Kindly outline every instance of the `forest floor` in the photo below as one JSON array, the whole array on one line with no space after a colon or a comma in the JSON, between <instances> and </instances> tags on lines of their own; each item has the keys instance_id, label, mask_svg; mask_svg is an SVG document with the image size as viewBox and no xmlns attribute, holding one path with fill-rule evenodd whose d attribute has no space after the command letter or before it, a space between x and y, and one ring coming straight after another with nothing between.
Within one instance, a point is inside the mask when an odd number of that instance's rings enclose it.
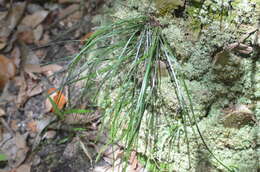
<instances>
[{"instance_id":1,"label":"forest floor","mask_svg":"<svg viewBox=\"0 0 260 172\"><path fill-rule=\"evenodd\" d=\"M66 124L58 120L47 97L47 96L54 88L58 89L64 74L64 67L72 56L76 54L83 44L83 41L88 38L95 25L91 22L93 17L102 13L101 8L104 3L102 0L72 0L28 1L9 1L0 0L0 112L0 172L5 171L13 172L46 171L67 171L71 172L90 171L93 169L94 157L97 152L97 143L92 142L91 139L96 133L98 123L96 119L81 124L80 128ZM102 171L105 167L100 166L93 171ZM67 93L63 93L64 103L66 103ZM67 123L78 124L74 120ZM62 108L63 104L56 102ZM89 130L84 130L87 124ZM111 162L107 156L107 162ZM83 108L81 104L77 107ZM100 163L104 165L105 161ZM57 72L61 73L53 75Z\"/></svg>"}]
</instances>

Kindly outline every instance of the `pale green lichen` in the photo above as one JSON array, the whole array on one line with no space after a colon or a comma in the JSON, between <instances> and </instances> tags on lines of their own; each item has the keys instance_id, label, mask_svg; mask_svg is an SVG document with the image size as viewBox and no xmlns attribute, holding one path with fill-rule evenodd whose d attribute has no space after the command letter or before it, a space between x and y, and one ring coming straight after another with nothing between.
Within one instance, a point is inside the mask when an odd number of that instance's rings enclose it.
<instances>
[{"instance_id":1,"label":"pale green lichen","mask_svg":"<svg viewBox=\"0 0 260 172\"><path fill-rule=\"evenodd\" d=\"M232 17L222 21L223 26L220 31L220 21L215 21L212 15L207 16L204 6L200 14L197 14L198 8L192 7L193 20L198 17L200 22L208 25L200 31L200 37L197 41L190 32L194 26L190 25L193 21L185 22L170 16L162 16L158 19L162 25L167 24L168 26L163 28L163 32L166 36L170 44L174 49L181 66L177 68L182 70L179 74L184 76L193 101L194 108L200 130L209 147L216 156L226 165L231 167L235 167L240 171L257 171L256 158L258 151L255 145L260 143L260 138L258 130L259 128L256 124L243 126L240 128L229 128L224 126L220 121L224 108L237 104L254 105L254 114L259 121L260 117L260 72L253 73L252 68L256 71L260 71L260 62L256 60L255 67L252 58L243 58L233 52L227 52L222 60L213 64L215 55L223 50L223 47L238 40L242 35L238 32L234 33L233 21L238 23L245 20L245 23L254 23L257 17L248 18L248 16L257 14L249 1L241 1L237 0L234 4L234 15L238 14L242 19ZM224 170L207 151L201 142L200 138L189 126L187 129L188 133L191 159L191 169L189 169L189 161L187 156L188 152L183 130L178 113L179 108L174 90L168 78L163 78L162 89L163 96L170 108L162 112L158 113L157 117L160 118L160 125L156 126L157 140L150 134L151 140L155 141L156 145L145 142L146 136L142 131L147 131L146 120L150 112L145 112L144 122L142 123L138 151L150 156L161 162L169 161L170 169L182 172L210 169L211 171ZM126 18L136 16L144 13L117 5L115 16L121 18ZM172 130L175 126L182 133L175 141L175 143L171 145L169 140L172 136ZM136 1L132 0L129 6L134 5L143 10L147 8L148 1ZM212 7L219 12L221 0ZM186 34L191 35L188 40ZM244 5L247 8L239 8ZM207 0L205 6L209 5ZM224 6L227 7L226 0ZM170 123L173 127L168 127Z\"/></svg>"}]
</instances>

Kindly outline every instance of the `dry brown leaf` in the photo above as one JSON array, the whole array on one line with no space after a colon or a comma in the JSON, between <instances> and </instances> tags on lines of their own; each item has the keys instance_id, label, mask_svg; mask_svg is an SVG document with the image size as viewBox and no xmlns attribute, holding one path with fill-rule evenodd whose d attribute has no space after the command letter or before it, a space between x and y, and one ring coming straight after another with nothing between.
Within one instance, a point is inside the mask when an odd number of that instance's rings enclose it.
<instances>
[{"instance_id":1,"label":"dry brown leaf","mask_svg":"<svg viewBox=\"0 0 260 172\"><path fill-rule=\"evenodd\" d=\"M21 54L20 49L18 47L14 47L14 48L11 53L11 55L10 55L12 59L11 59L17 68L19 68L21 59L20 60Z\"/></svg>"},{"instance_id":2,"label":"dry brown leaf","mask_svg":"<svg viewBox=\"0 0 260 172\"><path fill-rule=\"evenodd\" d=\"M29 130L30 131L34 133L37 133L37 122L33 120L27 123L27 127Z\"/></svg>"},{"instance_id":3,"label":"dry brown leaf","mask_svg":"<svg viewBox=\"0 0 260 172\"><path fill-rule=\"evenodd\" d=\"M5 37L5 38L9 37L9 36L13 30L16 26L18 22L18 20L19 22L22 16L23 18L23 14L26 6L26 2L21 2L23 3L18 2L20 3L14 3L10 9L8 14L5 19L1 21L0 33L0 37Z\"/></svg>"},{"instance_id":4,"label":"dry brown leaf","mask_svg":"<svg viewBox=\"0 0 260 172\"><path fill-rule=\"evenodd\" d=\"M48 32L46 32L43 34L43 38L39 41L37 43L38 46L43 46L49 43L50 41L50 37Z\"/></svg>"},{"instance_id":5,"label":"dry brown leaf","mask_svg":"<svg viewBox=\"0 0 260 172\"><path fill-rule=\"evenodd\" d=\"M1 151L6 155L7 155L8 159L12 160L13 161L8 161L8 166L14 168L18 167L25 159L28 151L29 150L27 146L23 147L23 146L27 144L25 143L24 142L29 134L24 134L26 135L18 135L19 138L16 138L16 136L6 141L1 147ZM22 147L18 147L17 144L20 146ZM21 141L22 143L22 144L20 143Z\"/></svg>"},{"instance_id":6,"label":"dry brown leaf","mask_svg":"<svg viewBox=\"0 0 260 172\"><path fill-rule=\"evenodd\" d=\"M35 55L34 51L30 50L32 49L26 45L23 41L19 41L20 46L21 54L23 60L22 63L25 64L40 64L40 62L39 58Z\"/></svg>"},{"instance_id":7,"label":"dry brown leaf","mask_svg":"<svg viewBox=\"0 0 260 172\"><path fill-rule=\"evenodd\" d=\"M95 32L90 32L84 35L84 36L80 38L80 43L83 44L84 44L84 42Z\"/></svg>"},{"instance_id":8,"label":"dry brown leaf","mask_svg":"<svg viewBox=\"0 0 260 172\"><path fill-rule=\"evenodd\" d=\"M18 133L16 133L15 138L15 142L17 147L20 148L26 148L27 147L26 144L26 138L22 135Z\"/></svg>"},{"instance_id":9,"label":"dry brown leaf","mask_svg":"<svg viewBox=\"0 0 260 172\"><path fill-rule=\"evenodd\" d=\"M43 26L42 25L38 25L33 31L34 36L35 40L35 41L39 41L41 38L43 34Z\"/></svg>"},{"instance_id":10,"label":"dry brown leaf","mask_svg":"<svg viewBox=\"0 0 260 172\"><path fill-rule=\"evenodd\" d=\"M66 8L61 10L59 14L59 18L63 18L71 14L75 11L76 12L79 8L80 7L79 4L73 4L71 5Z\"/></svg>"},{"instance_id":11,"label":"dry brown leaf","mask_svg":"<svg viewBox=\"0 0 260 172\"><path fill-rule=\"evenodd\" d=\"M8 80L12 79L15 75L16 71L16 68L14 64L11 60L6 57L2 55L0 55L0 90L3 89Z\"/></svg>"},{"instance_id":12,"label":"dry brown leaf","mask_svg":"<svg viewBox=\"0 0 260 172\"><path fill-rule=\"evenodd\" d=\"M30 97L37 95L41 93L42 93L43 89L43 88L42 84L41 84L35 83L37 84L33 84L35 85L31 88L33 89L28 89L27 91L27 95Z\"/></svg>"},{"instance_id":13,"label":"dry brown leaf","mask_svg":"<svg viewBox=\"0 0 260 172\"><path fill-rule=\"evenodd\" d=\"M48 65L42 66L41 68L42 72L53 71L51 72L56 72L61 70L62 68L62 66L55 64L50 64Z\"/></svg>"},{"instance_id":14,"label":"dry brown leaf","mask_svg":"<svg viewBox=\"0 0 260 172\"><path fill-rule=\"evenodd\" d=\"M30 27L34 28L40 24L47 16L49 12L44 10L43 10L36 12L31 15L27 15L22 21L22 24Z\"/></svg>"},{"instance_id":15,"label":"dry brown leaf","mask_svg":"<svg viewBox=\"0 0 260 172\"><path fill-rule=\"evenodd\" d=\"M100 118L101 116L99 112L93 112L95 113L87 114L79 114L75 113L69 114L65 116L64 123L72 125L75 124L85 124L90 123Z\"/></svg>"},{"instance_id":16,"label":"dry brown leaf","mask_svg":"<svg viewBox=\"0 0 260 172\"><path fill-rule=\"evenodd\" d=\"M16 169L15 168L15 172L30 172L31 170L31 165L29 164L24 164L20 166Z\"/></svg>"},{"instance_id":17,"label":"dry brown leaf","mask_svg":"<svg viewBox=\"0 0 260 172\"><path fill-rule=\"evenodd\" d=\"M25 103L28 98L27 91L27 82L25 80L23 73L20 74L22 75L18 78L16 78L16 84L19 85L20 85L19 91L16 101L17 107L22 107L24 103Z\"/></svg>"},{"instance_id":18,"label":"dry brown leaf","mask_svg":"<svg viewBox=\"0 0 260 172\"><path fill-rule=\"evenodd\" d=\"M42 71L42 69L40 65L38 64L25 64L24 67L24 71L29 74L30 73L41 73Z\"/></svg>"},{"instance_id":19,"label":"dry brown leaf","mask_svg":"<svg viewBox=\"0 0 260 172\"><path fill-rule=\"evenodd\" d=\"M55 137L57 133L57 132L53 130L50 130L48 131L44 134L42 139L51 139L55 138Z\"/></svg>"},{"instance_id":20,"label":"dry brown leaf","mask_svg":"<svg viewBox=\"0 0 260 172\"><path fill-rule=\"evenodd\" d=\"M69 16L70 21L77 21L81 19L83 14L83 11L76 11L76 12Z\"/></svg>"},{"instance_id":21,"label":"dry brown leaf","mask_svg":"<svg viewBox=\"0 0 260 172\"><path fill-rule=\"evenodd\" d=\"M21 32L20 31L18 35L18 39L23 41L24 42L28 44L30 44L34 43L35 38L34 37L34 32L30 29L26 30Z\"/></svg>"},{"instance_id":22,"label":"dry brown leaf","mask_svg":"<svg viewBox=\"0 0 260 172\"><path fill-rule=\"evenodd\" d=\"M0 109L0 117L5 116L6 115L5 111L1 108Z\"/></svg>"},{"instance_id":23,"label":"dry brown leaf","mask_svg":"<svg viewBox=\"0 0 260 172\"><path fill-rule=\"evenodd\" d=\"M25 72L31 76L31 78L38 78L32 73L42 73L48 76L48 74L50 71L53 75L53 72L56 72L61 70L62 68L61 66L56 64L52 64L44 66L41 67L39 64L25 64L24 67Z\"/></svg>"},{"instance_id":24,"label":"dry brown leaf","mask_svg":"<svg viewBox=\"0 0 260 172\"><path fill-rule=\"evenodd\" d=\"M12 130L17 131L19 128L17 124L19 122L16 120L11 120L10 127L11 125Z\"/></svg>"},{"instance_id":25,"label":"dry brown leaf","mask_svg":"<svg viewBox=\"0 0 260 172\"><path fill-rule=\"evenodd\" d=\"M0 37L0 50L1 50L6 47L7 43L7 38L5 37Z\"/></svg>"},{"instance_id":26,"label":"dry brown leaf","mask_svg":"<svg viewBox=\"0 0 260 172\"><path fill-rule=\"evenodd\" d=\"M23 135L16 133L13 137L5 142L1 147L1 152L2 150L4 154L7 155L8 159L13 160L8 162L9 167L15 168L19 166L25 159L28 151L29 149L26 144L26 140L28 136L28 133L26 133Z\"/></svg>"}]
</instances>

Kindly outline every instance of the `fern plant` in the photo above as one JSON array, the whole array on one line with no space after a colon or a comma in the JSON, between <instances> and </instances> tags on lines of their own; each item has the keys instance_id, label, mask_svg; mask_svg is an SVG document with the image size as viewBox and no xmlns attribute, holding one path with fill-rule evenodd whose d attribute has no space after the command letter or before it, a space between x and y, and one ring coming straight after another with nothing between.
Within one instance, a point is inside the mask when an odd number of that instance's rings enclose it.
<instances>
[{"instance_id":1,"label":"fern plant","mask_svg":"<svg viewBox=\"0 0 260 172\"><path fill-rule=\"evenodd\" d=\"M64 84L72 87L79 82L84 83L80 93L79 99L86 96L90 99L90 103L95 106L98 105L107 110L103 117L102 125L109 129L109 144L111 144L119 142L125 146L127 155L140 144L140 138L145 139L146 151L151 154L156 148L157 142L162 138L158 138L158 132L157 128L160 124L159 116L164 115L166 120L170 115L163 112L167 107L167 103L163 100L161 91L162 81L161 83L162 66L166 66L167 71L175 93L179 109L179 117L173 117L173 120L166 125L171 134L166 138L166 142L171 145L177 138L183 130L187 147L188 154L189 152L189 138L187 132L187 127L194 127L193 131L199 134L202 141L206 148L215 159L229 171L233 171L216 158L207 145L200 132L193 110L192 101L183 77L180 71L181 69L176 58L175 51L170 46L162 32L163 27L155 17L148 15L125 19L121 19L110 25L101 27L94 32L86 41L80 52L74 58L68 66L68 73L66 78ZM148 148L155 148L149 151ZM145 131L142 126L146 127Z\"/></svg>"}]
</instances>

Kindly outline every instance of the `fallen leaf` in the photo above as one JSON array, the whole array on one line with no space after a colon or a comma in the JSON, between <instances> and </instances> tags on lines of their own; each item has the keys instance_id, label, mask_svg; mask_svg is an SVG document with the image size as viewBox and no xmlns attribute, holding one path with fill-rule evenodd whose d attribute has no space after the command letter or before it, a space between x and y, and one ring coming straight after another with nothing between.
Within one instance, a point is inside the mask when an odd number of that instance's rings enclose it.
<instances>
[{"instance_id":1,"label":"fallen leaf","mask_svg":"<svg viewBox=\"0 0 260 172\"><path fill-rule=\"evenodd\" d=\"M30 131L34 133L37 133L37 122L33 120L27 123L27 127L29 130Z\"/></svg>"},{"instance_id":2,"label":"fallen leaf","mask_svg":"<svg viewBox=\"0 0 260 172\"><path fill-rule=\"evenodd\" d=\"M29 164L24 164L20 166L16 169L15 168L15 172L30 172L31 170L31 165Z\"/></svg>"},{"instance_id":3,"label":"fallen leaf","mask_svg":"<svg viewBox=\"0 0 260 172\"><path fill-rule=\"evenodd\" d=\"M57 131L52 130L48 131L44 134L42 139L51 139L55 138L55 137L57 133L55 132Z\"/></svg>"},{"instance_id":4,"label":"fallen leaf","mask_svg":"<svg viewBox=\"0 0 260 172\"><path fill-rule=\"evenodd\" d=\"M19 128L17 124L19 122L16 120L11 120L10 127L11 125L12 130L17 131Z\"/></svg>"},{"instance_id":5,"label":"fallen leaf","mask_svg":"<svg viewBox=\"0 0 260 172\"><path fill-rule=\"evenodd\" d=\"M35 39L34 36L34 32L30 29L23 31L18 33L18 39L23 41L24 42L28 44L32 44L33 43Z\"/></svg>"},{"instance_id":6,"label":"fallen leaf","mask_svg":"<svg viewBox=\"0 0 260 172\"><path fill-rule=\"evenodd\" d=\"M41 66L38 64L25 64L24 67L24 71L29 74L30 73L41 73L42 71Z\"/></svg>"},{"instance_id":7,"label":"fallen leaf","mask_svg":"<svg viewBox=\"0 0 260 172\"><path fill-rule=\"evenodd\" d=\"M43 26L42 25L38 25L33 31L34 36L35 40L35 41L39 41L41 38L43 34Z\"/></svg>"},{"instance_id":8,"label":"fallen leaf","mask_svg":"<svg viewBox=\"0 0 260 172\"><path fill-rule=\"evenodd\" d=\"M40 84L36 83L32 88L33 89L28 89L27 91L27 95L30 97L37 95L41 93L42 93L43 89L43 88L42 84Z\"/></svg>"},{"instance_id":9,"label":"fallen leaf","mask_svg":"<svg viewBox=\"0 0 260 172\"><path fill-rule=\"evenodd\" d=\"M48 65L42 66L41 68L42 72L52 71L53 72L57 72L61 70L62 68L62 66L55 64L50 64Z\"/></svg>"},{"instance_id":10,"label":"fallen leaf","mask_svg":"<svg viewBox=\"0 0 260 172\"><path fill-rule=\"evenodd\" d=\"M21 60L20 56L21 58L21 53L19 48L18 47L14 47L14 49L12 51L10 57L11 55L11 59L17 68L19 68Z\"/></svg>"},{"instance_id":11,"label":"fallen leaf","mask_svg":"<svg viewBox=\"0 0 260 172\"><path fill-rule=\"evenodd\" d=\"M56 88L51 88L48 90L48 94L52 100L56 103L57 107L57 108L61 110L65 105L67 102L67 97L59 91L58 92ZM50 112L48 111L54 112L54 108L53 108L51 103L49 99L50 98L47 98L45 103L46 107L45 105L46 109L46 112Z\"/></svg>"},{"instance_id":12,"label":"fallen leaf","mask_svg":"<svg viewBox=\"0 0 260 172\"><path fill-rule=\"evenodd\" d=\"M84 35L84 36L80 38L80 43L83 44L84 44L84 42L95 32L90 32Z\"/></svg>"},{"instance_id":13,"label":"fallen leaf","mask_svg":"<svg viewBox=\"0 0 260 172\"><path fill-rule=\"evenodd\" d=\"M16 133L15 138L15 142L17 147L20 148L26 148L26 137L25 136L18 133Z\"/></svg>"},{"instance_id":14,"label":"fallen leaf","mask_svg":"<svg viewBox=\"0 0 260 172\"><path fill-rule=\"evenodd\" d=\"M25 72L29 74L34 73L44 73L49 71L56 72L61 70L62 68L61 66L56 64L52 64L44 66L41 67L39 64L25 64L24 67Z\"/></svg>"},{"instance_id":15,"label":"fallen leaf","mask_svg":"<svg viewBox=\"0 0 260 172\"><path fill-rule=\"evenodd\" d=\"M17 85L20 85L19 91L16 101L15 101L17 105L17 107L22 107L25 102L26 102L28 98L27 91L27 82L25 80L24 75L22 72L19 78L16 78Z\"/></svg>"},{"instance_id":16,"label":"fallen leaf","mask_svg":"<svg viewBox=\"0 0 260 172\"><path fill-rule=\"evenodd\" d=\"M7 43L7 38L5 37L0 37L0 50L1 50L6 47Z\"/></svg>"},{"instance_id":17,"label":"fallen leaf","mask_svg":"<svg viewBox=\"0 0 260 172\"><path fill-rule=\"evenodd\" d=\"M26 133L22 135L18 133L16 133L13 138L10 139L5 142L1 146L1 150L8 158L9 159L13 161L8 161L8 166L14 168L18 167L25 159L28 151L29 149L26 144L26 140L28 136L28 133Z\"/></svg>"},{"instance_id":18,"label":"fallen leaf","mask_svg":"<svg viewBox=\"0 0 260 172\"><path fill-rule=\"evenodd\" d=\"M39 144L42 139L42 135L41 134L44 129L51 123L57 119L57 116L45 116L44 118L38 121L37 122L37 132L38 132L33 144L32 149L34 150Z\"/></svg>"},{"instance_id":19,"label":"fallen leaf","mask_svg":"<svg viewBox=\"0 0 260 172\"><path fill-rule=\"evenodd\" d=\"M11 60L6 57L2 55L0 55L0 89L3 89L8 80L12 79L15 75L16 71L16 68L14 64Z\"/></svg>"},{"instance_id":20,"label":"fallen leaf","mask_svg":"<svg viewBox=\"0 0 260 172\"><path fill-rule=\"evenodd\" d=\"M49 12L45 10L40 10L42 11L38 11L32 14L33 15L28 15L22 20L22 24L30 27L34 28L40 24L47 16Z\"/></svg>"},{"instance_id":21,"label":"fallen leaf","mask_svg":"<svg viewBox=\"0 0 260 172\"><path fill-rule=\"evenodd\" d=\"M23 3L17 2L19 3L14 3L10 9L7 16L6 17L4 21L1 21L0 33L0 37L4 37L5 38L9 37L9 36L13 30L16 26L18 22L23 16L24 10L25 12L26 2L21 2Z\"/></svg>"},{"instance_id":22,"label":"fallen leaf","mask_svg":"<svg viewBox=\"0 0 260 172\"><path fill-rule=\"evenodd\" d=\"M224 114L220 116L220 121L225 127L238 128L243 127L241 126L257 123L256 118L252 110L249 109L249 105L240 104L236 104L224 109L224 111L223 109Z\"/></svg>"},{"instance_id":23,"label":"fallen leaf","mask_svg":"<svg viewBox=\"0 0 260 172\"><path fill-rule=\"evenodd\" d=\"M43 38L37 42L38 47L39 46L43 46L49 43L50 41L50 37L48 32L46 32L43 34Z\"/></svg>"},{"instance_id":24,"label":"fallen leaf","mask_svg":"<svg viewBox=\"0 0 260 172\"><path fill-rule=\"evenodd\" d=\"M59 14L59 17L60 19L70 15L77 11L79 8L80 7L79 4L73 4L71 5L66 8L61 10Z\"/></svg>"},{"instance_id":25,"label":"fallen leaf","mask_svg":"<svg viewBox=\"0 0 260 172\"><path fill-rule=\"evenodd\" d=\"M5 116L6 115L5 111L1 108L0 109L0 117Z\"/></svg>"},{"instance_id":26,"label":"fallen leaf","mask_svg":"<svg viewBox=\"0 0 260 172\"><path fill-rule=\"evenodd\" d=\"M22 63L25 64L40 64L40 62L39 58L35 55L34 51L22 41L19 41L21 53L21 56L23 60Z\"/></svg>"},{"instance_id":27,"label":"fallen leaf","mask_svg":"<svg viewBox=\"0 0 260 172\"><path fill-rule=\"evenodd\" d=\"M17 40L17 34L15 34L17 33L13 34L9 37L8 38L8 43L4 49L3 51L4 53L8 53L12 50L14 45Z\"/></svg>"}]
</instances>

